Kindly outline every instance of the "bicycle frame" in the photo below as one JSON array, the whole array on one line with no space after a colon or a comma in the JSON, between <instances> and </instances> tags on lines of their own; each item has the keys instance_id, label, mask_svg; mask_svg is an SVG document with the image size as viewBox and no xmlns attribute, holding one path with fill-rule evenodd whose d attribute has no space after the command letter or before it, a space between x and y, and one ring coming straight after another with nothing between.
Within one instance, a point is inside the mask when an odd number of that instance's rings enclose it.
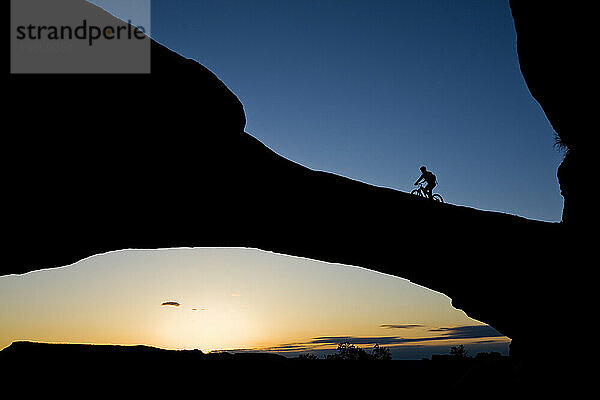
<instances>
[{"instance_id":1,"label":"bicycle frame","mask_svg":"<svg viewBox=\"0 0 600 400\"><path fill-rule=\"evenodd\" d=\"M421 197L424 197L428 199L438 201L443 203L444 202L442 196L436 193L431 192L431 198L427 196L427 195L424 189L423 183L420 183L418 188L413 190L411 193Z\"/></svg>"},{"instance_id":2,"label":"bicycle frame","mask_svg":"<svg viewBox=\"0 0 600 400\"><path fill-rule=\"evenodd\" d=\"M418 188L417 189L421 196L426 197L427 197L426 193L424 189L423 183L420 183Z\"/></svg>"}]
</instances>

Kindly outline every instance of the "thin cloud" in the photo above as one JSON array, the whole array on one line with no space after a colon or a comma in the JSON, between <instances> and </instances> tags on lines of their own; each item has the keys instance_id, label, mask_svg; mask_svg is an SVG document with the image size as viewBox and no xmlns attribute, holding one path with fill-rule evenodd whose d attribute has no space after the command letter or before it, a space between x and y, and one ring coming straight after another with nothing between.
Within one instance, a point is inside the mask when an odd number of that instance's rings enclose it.
<instances>
[{"instance_id":1,"label":"thin cloud","mask_svg":"<svg viewBox=\"0 0 600 400\"><path fill-rule=\"evenodd\" d=\"M321 337L315 338L311 341L306 344L315 345L328 345L342 343L349 343L355 345L371 345L376 343L382 345L387 345L399 343L402 338L394 336L385 336L365 337L343 336L332 336L328 337Z\"/></svg>"},{"instance_id":2,"label":"thin cloud","mask_svg":"<svg viewBox=\"0 0 600 400\"><path fill-rule=\"evenodd\" d=\"M397 325L399 324L384 324L380 325L381 328L390 329L407 329L420 328L424 327L423 325L413 324Z\"/></svg>"},{"instance_id":3,"label":"thin cloud","mask_svg":"<svg viewBox=\"0 0 600 400\"><path fill-rule=\"evenodd\" d=\"M298 343L283 345L287 347L298 346L324 346L335 345L341 343L349 343L355 345L372 345L376 344L383 345L395 345L433 341L495 338L504 336L493 328L486 325L472 325L447 328L430 329L429 332L437 332L441 335L407 338L396 336L378 336L366 337L344 336L327 336L317 337L305 343ZM423 326L414 324L412 325L395 325L388 329L411 329Z\"/></svg>"},{"instance_id":4,"label":"thin cloud","mask_svg":"<svg viewBox=\"0 0 600 400\"><path fill-rule=\"evenodd\" d=\"M167 301L162 303L161 306L170 306L179 307L180 305L181 304L175 301Z\"/></svg>"},{"instance_id":5,"label":"thin cloud","mask_svg":"<svg viewBox=\"0 0 600 400\"><path fill-rule=\"evenodd\" d=\"M442 333L441 338L446 339L473 339L477 338L500 337L504 336L496 330L490 326L486 325L471 325L467 326L463 326L447 328L430 329L429 332L438 332Z\"/></svg>"},{"instance_id":6,"label":"thin cloud","mask_svg":"<svg viewBox=\"0 0 600 400\"><path fill-rule=\"evenodd\" d=\"M299 343L301 344L281 344L283 345L269 347L261 350L271 351L278 352L304 351L312 348L310 347L305 344Z\"/></svg>"}]
</instances>

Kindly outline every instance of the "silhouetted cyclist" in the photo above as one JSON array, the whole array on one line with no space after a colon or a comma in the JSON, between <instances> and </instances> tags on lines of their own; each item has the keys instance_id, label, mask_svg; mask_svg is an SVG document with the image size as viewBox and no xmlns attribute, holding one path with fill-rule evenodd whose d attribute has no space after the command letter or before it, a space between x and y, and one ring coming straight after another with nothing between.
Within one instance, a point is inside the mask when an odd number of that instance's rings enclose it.
<instances>
[{"instance_id":1,"label":"silhouetted cyclist","mask_svg":"<svg viewBox=\"0 0 600 400\"><path fill-rule=\"evenodd\" d=\"M427 171L426 166L420 167L421 175L414 185L419 185L420 182L424 180L428 184L422 189L430 200L432 197L432 192L433 188L437 185L436 177L431 171Z\"/></svg>"}]
</instances>

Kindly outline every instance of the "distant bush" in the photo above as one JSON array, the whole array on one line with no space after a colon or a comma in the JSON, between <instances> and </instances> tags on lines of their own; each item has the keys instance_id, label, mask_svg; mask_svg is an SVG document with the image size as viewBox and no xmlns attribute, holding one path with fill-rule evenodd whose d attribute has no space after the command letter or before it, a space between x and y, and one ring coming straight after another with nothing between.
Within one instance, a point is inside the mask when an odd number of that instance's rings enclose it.
<instances>
[{"instance_id":1,"label":"distant bush","mask_svg":"<svg viewBox=\"0 0 600 400\"><path fill-rule=\"evenodd\" d=\"M463 344L456 346L452 346L450 349L450 354L454 357L458 359L465 359L470 358L468 348L467 350Z\"/></svg>"},{"instance_id":2,"label":"distant bush","mask_svg":"<svg viewBox=\"0 0 600 400\"><path fill-rule=\"evenodd\" d=\"M378 360L390 360L392 359L391 352L388 348L382 347L380 347L377 343L373 348L372 353L373 359Z\"/></svg>"},{"instance_id":3,"label":"distant bush","mask_svg":"<svg viewBox=\"0 0 600 400\"><path fill-rule=\"evenodd\" d=\"M559 135L555 133L554 136L554 148L561 152L562 152L564 156L567 153L568 149L568 145L561 139Z\"/></svg>"},{"instance_id":4,"label":"distant bush","mask_svg":"<svg viewBox=\"0 0 600 400\"><path fill-rule=\"evenodd\" d=\"M377 343L373 348L371 353L366 352L365 350L349 343L347 342L338 344L337 353L325 356L327 360L355 360L359 361L374 360L390 360L392 359L390 350L388 348L380 347Z\"/></svg>"}]
</instances>

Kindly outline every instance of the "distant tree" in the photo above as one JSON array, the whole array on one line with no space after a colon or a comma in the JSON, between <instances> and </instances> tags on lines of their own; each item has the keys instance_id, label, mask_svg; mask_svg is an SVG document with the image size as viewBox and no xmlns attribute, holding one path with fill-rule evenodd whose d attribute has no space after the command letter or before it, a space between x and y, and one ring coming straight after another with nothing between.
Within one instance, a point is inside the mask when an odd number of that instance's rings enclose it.
<instances>
[{"instance_id":1,"label":"distant tree","mask_svg":"<svg viewBox=\"0 0 600 400\"><path fill-rule=\"evenodd\" d=\"M338 343L337 354L327 356L327 359L340 360L366 360L370 357L363 349L351 344L348 342Z\"/></svg>"},{"instance_id":2,"label":"distant tree","mask_svg":"<svg viewBox=\"0 0 600 400\"><path fill-rule=\"evenodd\" d=\"M391 353L389 349L384 347L381 347L377 344L375 344L372 351L372 355L373 359L378 360L391 360L392 358Z\"/></svg>"},{"instance_id":3,"label":"distant tree","mask_svg":"<svg viewBox=\"0 0 600 400\"><path fill-rule=\"evenodd\" d=\"M452 346L450 349L450 354L456 358L459 359L465 359L470 358L468 348L467 350L463 344L456 346Z\"/></svg>"},{"instance_id":4,"label":"distant tree","mask_svg":"<svg viewBox=\"0 0 600 400\"><path fill-rule=\"evenodd\" d=\"M360 361L369 360L391 360L391 353L389 349L381 347L377 344L373 347L373 351L371 353L367 353L364 349L351 344L349 342L346 342L338 344L337 353L325 356L327 360L356 360Z\"/></svg>"}]
</instances>

